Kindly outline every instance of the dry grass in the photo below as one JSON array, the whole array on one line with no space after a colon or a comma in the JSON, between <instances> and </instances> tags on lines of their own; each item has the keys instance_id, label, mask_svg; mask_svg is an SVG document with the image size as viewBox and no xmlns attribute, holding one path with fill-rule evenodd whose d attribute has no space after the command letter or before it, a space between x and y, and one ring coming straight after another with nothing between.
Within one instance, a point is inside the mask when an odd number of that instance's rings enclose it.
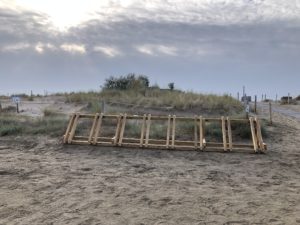
<instances>
[{"instance_id":1,"label":"dry grass","mask_svg":"<svg viewBox=\"0 0 300 225\"><path fill-rule=\"evenodd\" d=\"M140 106L148 108L170 108L176 110L198 110L202 112L218 114L235 114L240 113L243 109L242 104L237 100L227 95L222 96L211 94L200 94L192 92L171 91L156 89L151 89L142 91L132 90L121 91L117 90L104 90L101 92L82 92L65 94L66 102L73 103L89 103L92 112L101 110L100 103L101 101L105 101L109 104L118 104L129 107L136 107Z\"/></svg>"},{"instance_id":2,"label":"dry grass","mask_svg":"<svg viewBox=\"0 0 300 225\"><path fill-rule=\"evenodd\" d=\"M38 118L34 118L23 116L16 115L7 113L8 114L0 114L0 136L17 135L47 135L56 137L58 136L62 136L66 128L68 120L64 117L58 116L52 116L48 115L47 117Z\"/></svg>"}]
</instances>

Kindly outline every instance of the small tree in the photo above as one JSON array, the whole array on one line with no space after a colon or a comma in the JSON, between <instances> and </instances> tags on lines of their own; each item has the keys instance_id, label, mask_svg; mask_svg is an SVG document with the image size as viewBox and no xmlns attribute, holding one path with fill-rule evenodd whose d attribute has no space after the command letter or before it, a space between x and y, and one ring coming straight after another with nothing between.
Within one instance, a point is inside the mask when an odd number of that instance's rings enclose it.
<instances>
[{"instance_id":1,"label":"small tree","mask_svg":"<svg viewBox=\"0 0 300 225\"><path fill-rule=\"evenodd\" d=\"M175 86L174 82L172 82L168 84L169 89L172 91L174 90Z\"/></svg>"},{"instance_id":2,"label":"small tree","mask_svg":"<svg viewBox=\"0 0 300 225\"><path fill-rule=\"evenodd\" d=\"M126 76L114 77L112 76L105 80L104 86L104 89L110 89L123 90L136 89L134 90L144 89L148 87L149 87L149 81L148 77L143 75L139 75L138 77L133 73L131 73Z\"/></svg>"}]
</instances>

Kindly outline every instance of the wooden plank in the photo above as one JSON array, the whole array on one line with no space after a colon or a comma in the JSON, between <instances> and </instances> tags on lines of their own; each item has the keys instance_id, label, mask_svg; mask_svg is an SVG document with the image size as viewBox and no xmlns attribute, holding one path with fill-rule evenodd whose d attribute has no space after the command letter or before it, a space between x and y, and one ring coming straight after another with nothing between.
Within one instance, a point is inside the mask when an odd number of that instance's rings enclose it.
<instances>
[{"instance_id":1,"label":"wooden plank","mask_svg":"<svg viewBox=\"0 0 300 225\"><path fill-rule=\"evenodd\" d=\"M143 117L142 125L141 132L140 143L140 147L143 147L144 142L145 130L146 118L146 114L144 114Z\"/></svg>"},{"instance_id":2,"label":"wooden plank","mask_svg":"<svg viewBox=\"0 0 300 225\"><path fill-rule=\"evenodd\" d=\"M175 116L174 114L172 119L173 119L172 123L173 121L172 126L172 140L171 147L174 148L175 146L175 139L176 125L176 114Z\"/></svg>"},{"instance_id":3,"label":"wooden plank","mask_svg":"<svg viewBox=\"0 0 300 225\"><path fill-rule=\"evenodd\" d=\"M202 116L200 116L199 127L199 132L200 150L203 150L204 148L204 141L203 143L204 136L203 123L204 121Z\"/></svg>"},{"instance_id":4,"label":"wooden plank","mask_svg":"<svg viewBox=\"0 0 300 225\"><path fill-rule=\"evenodd\" d=\"M95 132L95 128L99 117L99 113L96 113L94 117L94 118L91 130L90 129L90 134L88 140L88 141L91 145L92 143L93 136Z\"/></svg>"},{"instance_id":5,"label":"wooden plank","mask_svg":"<svg viewBox=\"0 0 300 225\"><path fill-rule=\"evenodd\" d=\"M117 121L117 125L114 138L113 139L113 144L116 145L118 144L120 132L121 124L122 120L122 116L120 115L118 115Z\"/></svg>"},{"instance_id":6,"label":"wooden plank","mask_svg":"<svg viewBox=\"0 0 300 225\"><path fill-rule=\"evenodd\" d=\"M81 144L87 145L91 144L87 141L86 141L72 140L72 144L80 144L83 145Z\"/></svg>"},{"instance_id":7,"label":"wooden plank","mask_svg":"<svg viewBox=\"0 0 300 225\"><path fill-rule=\"evenodd\" d=\"M74 136L75 136L75 133L77 126L80 115L81 114L76 114L76 117L75 117L73 125L70 133L68 139L68 143L71 144Z\"/></svg>"},{"instance_id":8,"label":"wooden plank","mask_svg":"<svg viewBox=\"0 0 300 225\"><path fill-rule=\"evenodd\" d=\"M195 116L194 121L194 145L195 149L198 149L198 141L197 126L197 116Z\"/></svg>"},{"instance_id":9,"label":"wooden plank","mask_svg":"<svg viewBox=\"0 0 300 225\"><path fill-rule=\"evenodd\" d=\"M227 140L225 139L227 139L226 135L227 137L226 132L226 127L225 120L224 116L221 117L222 125L222 129L223 143L224 151L227 151Z\"/></svg>"},{"instance_id":10,"label":"wooden plank","mask_svg":"<svg viewBox=\"0 0 300 225\"><path fill-rule=\"evenodd\" d=\"M257 140L254 126L253 117L251 117L249 118L251 131L253 144L254 148L254 150L256 153L258 148L257 144Z\"/></svg>"},{"instance_id":11,"label":"wooden plank","mask_svg":"<svg viewBox=\"0 0 300 225\"><path fill-rule=\"evenodd\" d=\"M170 137L171 123L171 115L169 115L168 117L167 130L166 147L168 150L170 142Z\"/></svg>"},{"instance_id":12,"label":"wooden plank","mask_svg":"<svg viewBox=\"0 0 300 225\"><path fill-rule=\"evenodd\" d=\"M229 117L227 117L227 125L228 137L229 145L229 149L231 152L233 147L232 138L232 133L231 122Z\"/></svg>"},{"instance_id":13,"label":"wooden plank","mask_svg":"<svg viewBox=\"0 0 300 225\"><path fill-rule=\"evenodd\" d=\"M118 145L121 146L122 146L123 139L126 125L127 115L128 114L125 114L122 119L122 124L120 134L119 141Z\"/></svg>"},{"instance_id":14,"label":"wooden plank","mask_svg":"<svg viewBox=\"0 0 300 225\"><path fill-rule=\"evenodd\" d=\"M68 141L68 138L72 127L73 127L74 120L75 118L75 114L72 114L70 117L67 129L66 130L63 140L63 142L65 145Z\"/></svg>"},{"instance_id":15,"label":"wooden plank","mask_svg":"<svg viewBox=\"0 0 300 225\"><path fill-rule=\"evenodd\" d=\"M258 140L259 149L262 151L266 150L265 147L262 136L260 123L258 118L256 116L255 119L254 118L256 124L255 128L256 127L257 140Z\"/></svg>"},{"instance_id":16,"label":"wooden plank","mask_svg":"<svg viewBox=\"0 0 300 225\"><path fill-rule=\"evenodd\" d=\"M146 133L145 147L147 147L149 143L150 130L151 122L151 114L148 114L147 122Z\"/></svg>"},{"instance_id":17,"label":"wooden plank","mask_svg":"<svg viewBox=\"0 0 300 225\"><path fill-rule=\"evenodd\" d=\"M101 113L99 118L97 122L97 124L95 130L93 142L94 146L95 145L97 144L100 133L100 131L101 127L104 114L102 113Z\"/></svg>"}]
</instances>

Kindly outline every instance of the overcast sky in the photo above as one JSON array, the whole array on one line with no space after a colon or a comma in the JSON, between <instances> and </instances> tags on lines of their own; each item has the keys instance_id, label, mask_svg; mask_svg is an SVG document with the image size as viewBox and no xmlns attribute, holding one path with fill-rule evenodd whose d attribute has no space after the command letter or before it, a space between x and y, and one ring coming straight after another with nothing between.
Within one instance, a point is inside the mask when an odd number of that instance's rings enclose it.
<instances>
[{"instance_id":1,"label":"overcast sky","mask_svg":"<svg viewBox=\"0 0 300 225\"><path fill-rule=\"evenodd\" d=\"M285 96L289 92L295 96L300 94L300 0L166 0L100 0L53 0L49 1L33 0L0 0L0 94L35 91L41 93L45 90L50 92L80 90L98 90L106 77L113 75L125 75L132 72L149 76L152 84L156 83L165 88L169 82L174 82L177 88L199 92L220 94L227 93L236 96L237 92L242 92L242 86L246 85L246 90L250 95L266 93L272 99L276 94Z\"/></svg>"}]
</instances>

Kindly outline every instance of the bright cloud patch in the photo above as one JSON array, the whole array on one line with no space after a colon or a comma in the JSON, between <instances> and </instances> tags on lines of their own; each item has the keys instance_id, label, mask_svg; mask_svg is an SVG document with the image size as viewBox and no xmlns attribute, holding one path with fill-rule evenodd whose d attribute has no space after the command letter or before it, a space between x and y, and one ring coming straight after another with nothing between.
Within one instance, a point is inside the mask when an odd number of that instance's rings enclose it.
<instances>
[{"instance_id":1,"label":"bright cloud patch","mask_svg":"<svg viewBox=\"0 0 300 225\"><path fill-rule=\"evenodd\" d=\"M8 45L2 47L1 50L1 51L6 52L16 52L30 48L32 46L28 43L18 43L14 44Z\"/></svg>"},{"instance_id":2,"label":"bright cloud patch","mask_svg":"<svg viewBox=\"0 0 300 225\"><path fill-rule=\"evenodd\" d=\"M177 54L177 48L173 47L174 46L159 45L145 44L147 45L137 46L136 48L139 52L144 54L149 55L155 56L162 55L176 56Z\"/></svg>"},{"instance_id":3,"label":"bright cloud patch","mask_svg":"<svg viewBox=\"0 0 300 225\"><path fill-rule=\"evenodd\" d=\"M96 52L100 52L104 54L109 57L115 57L121 55L121 53L118 49L114 47L100 46L95 46L93 50Z\"/></svg>"},{"instance_id":4,"label":"bright cloud patch","mask_svg":"<svg viewBox=\"0 0 300 225\"><path fill-rule=\"evenodd\" d=\"M76 54L84 54L86 53L86 49L85 49L84 45L72 44L63 44L59 47L61 47L61 49L67 52L68 52Z\"/></svg>"},{"instance_id":5,"label":"bright cloud patch","mask_svg":"<svg viewBox=\"0 0 300 225\"><path fill-rule=\"evenodd\" d=\"M40 43L36 44L34 50L35 48L35 51L41 54L45 52L47 50L55 50L56 48L55 46L49 43L42 43L38 42Z\"/></svg>"}]
</instances>

